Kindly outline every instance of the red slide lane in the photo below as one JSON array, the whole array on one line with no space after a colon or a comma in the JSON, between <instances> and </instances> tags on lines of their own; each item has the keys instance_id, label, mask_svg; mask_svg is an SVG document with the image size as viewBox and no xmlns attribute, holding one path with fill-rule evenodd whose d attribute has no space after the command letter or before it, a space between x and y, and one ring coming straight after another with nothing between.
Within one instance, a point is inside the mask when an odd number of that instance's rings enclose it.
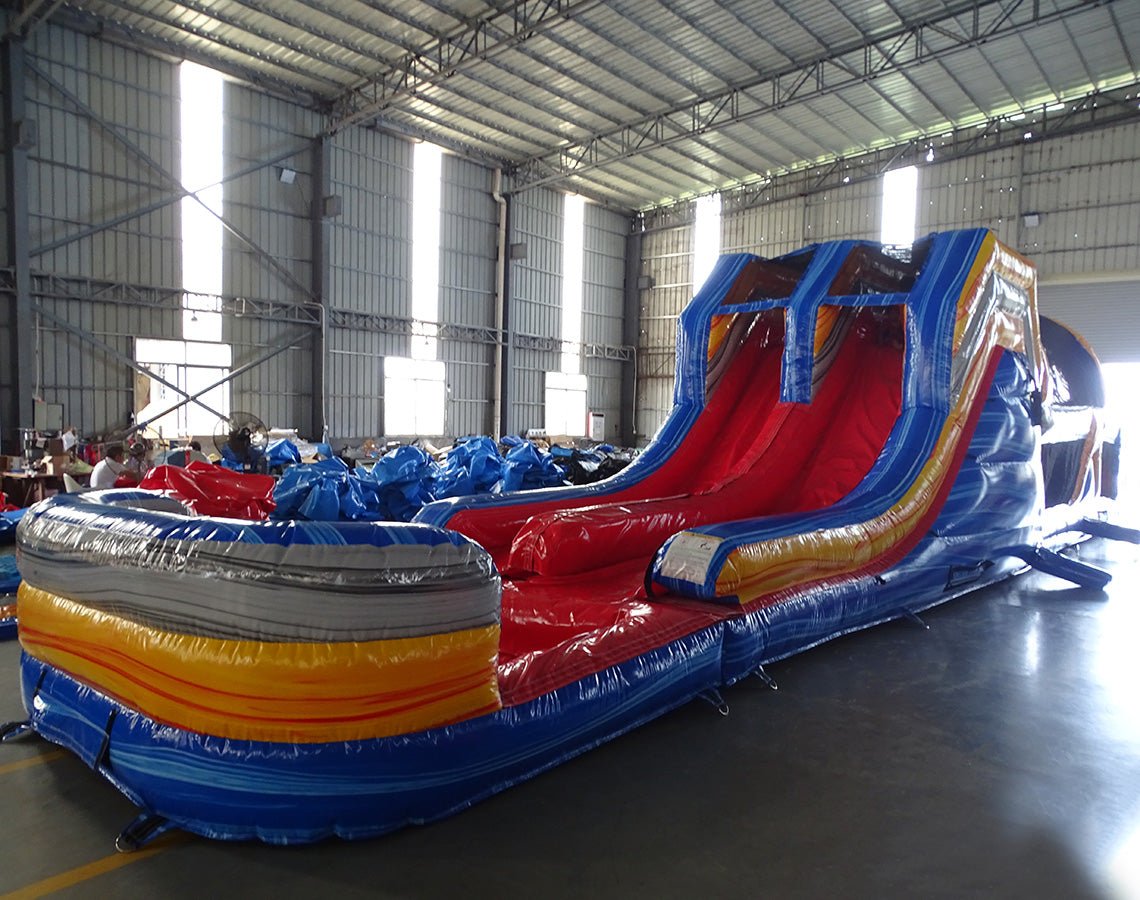
<instances>
[{"instance_id":1,"label":"red slide lane","mask_svg":"<svg viewBox=\"0 0 1140 900\"><path fill-rule=\"evenodd\" d=\"M730 607L673 598L646 601L641 585L648 559L636 540L611 537L589 541L592 564L572 574L536 574L504 578L499 683L504 705L518 704L698 630L738 611ZM722 455L696 476L702 483L752 453L755 465L718 491L694 498L700 514L722 522L728 517L718 514L731 503L750 506L749 516L801 511L834 503L868 472L895 421L901 401L903 350L889 335L884 341L870 314L863 314L852 328L811 405L769 404L768 420L781 423L764 439L754 430L752 444L721 443ZM759 398L758 383L733 380L737 391L721 390L706 412L721 410L715 428L726 429L751 409L750 396ZM757 378L767 365L777 367L763 373L777 383L779 346L764 350L772 356L758 371L742 359L736 362ZM687 499L673 496L645 506L661 506L664 515ZM580 511L585 518L598 511L608 518L619 505ZM571 538L558 545L560 553L570 549ZM587 525L593 534L599 523Z\"/></svg>"},{"instance_id":2,"label":"red slide lane","mask_svg":"<svg viewBox=\"0 0 1140 900\"><path fill-rule=\"evenodd\" d=\"M639 558L643 566L666 538L686 528L759 516L811 510L831 505L855 488L871 468L896 418L901 404L902 350L891 342L881 343L876 320L866 311L859 314L811 404L761 403L771 410L764 425L750 434L751 441L725 441L691 473L688 495L635 502L614 503L532 516L515 539L504 573L515 578L527 574L568 575ZM721 404L725 434L739 435L738 419L752 398L746 393ZM772 389L756 384L750 393L768 392ZM778 374L761 373L778 382Z\"/></svg>"},{"instance_id":3,"label":"red slide lane","mask_svg":"<svg viewBox=\"0 0 1140 900\"><path fill-rule=\"evenodd\" d=\"M698 472L703 484L714 485L725 476L716 466L719 460L739 459L739 445L751 445L778 402L783 329L781 317L773 316L759 322L747 342L741 347L701 415L661 467L637 483L613 493L567 501L563 498L459 511L445 525L486 547L500 567L506 566L511 544L521 528L532 516L569 509L687 495L694 489L694 474Z\"/></svg>"}]
</instances>

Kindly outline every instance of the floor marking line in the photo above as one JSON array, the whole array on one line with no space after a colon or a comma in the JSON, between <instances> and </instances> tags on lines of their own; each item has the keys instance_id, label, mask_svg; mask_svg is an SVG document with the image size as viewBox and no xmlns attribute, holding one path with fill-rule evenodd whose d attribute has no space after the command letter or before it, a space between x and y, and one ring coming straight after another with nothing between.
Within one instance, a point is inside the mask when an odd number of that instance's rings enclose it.
<instances>
[{"instance_id":1,"label":"floor marking line","mask_svg":"<svg viewBox=\"0 0 1140 900\"><path fill-rule=\"evenodd\" d=\"M44 763L50 762L68 755L68 751L61 749L56 749L24 759L2 764L0 764L0 776L16 771L28 768Z\"/></svg>"},{"instance_id":2,"label":"floor marking line","mask_svg":"<svg viewBox=\"0 0 1140 900\"><path fill-rule=\"evenodd\" d=\"M5 894L0 895L0 900L33 900L74 886L127 865L149 858L189 839L189 834L181 833L159 840L156 844L138 851L127 853L115 853L89 863L63 872Z\"/></svg>"}]
</instances>

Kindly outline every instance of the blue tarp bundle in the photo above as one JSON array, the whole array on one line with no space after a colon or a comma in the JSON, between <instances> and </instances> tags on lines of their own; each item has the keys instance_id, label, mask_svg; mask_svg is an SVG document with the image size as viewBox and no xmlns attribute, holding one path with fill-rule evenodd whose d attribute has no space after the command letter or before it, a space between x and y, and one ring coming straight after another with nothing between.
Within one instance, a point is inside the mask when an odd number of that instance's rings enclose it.
<instances>
[{"instance_id":1,"label":"blue tarp bundle","mask_svg":"<svg viewBox=\"0 0 1140 900\"><path fill-rule=\"evenodd\" d=\"M554 458L548 454L540 454L536 447L527 440L508 451L504 465L503 476L495 492L504 492L564 485L565 473L556 463Z\"/></svg>"},{"instance_id":2,"label":"blue tarp bundle","mask_svg":"<svg viewBox=\"0 0 1140 900\"><path fill-rule=\"evenodd\" d=\"M422 506L434 499L429 488L437 466L425 452L413 446L404 446L395 449L378 461L371 472L362 468L351 470L338 458L287 468L274 491L275 509L273 519L297 518L318 521L409 521Z\"/></svg>"},{"instance_id":3,"label":"blue tarp bundle","mask_svg":"<svg viewBox=\"0 0 1140 900\"><path fill-rule=\"evenodd\" d=\"M442 499L491 492L502 477L504 461L495 442L489 436L463 438L449 452L445 462L435 477L432 491L436 499Z\"/></svg>"},{"instance_id":4,"label":"blue tarp bundle","mask_svg":"<svg viewBox=\"0 0 1140 900\"><path fill-rule=\"evenodd\" d=\"M301 455L297 446L287 439L282 438L269 442L264 453L268 467L293 465L301 462Z\"/></svg>"},{"instance_id":5,"label":"blue tarp bundle","mask_svg":"<svg viewBox=\"0 0 1140 900\"><path fill-rule=\"evenodd\" d=\"M550 455L540 453L532 443L516 438L505 460L490 437L463 438L451 451L442 467L425 452L416 446L400 446L379 459L371 471L360 467L352 471L338 458L287 468L273 493L277 506L272 517L276 519L296 518L317 521L410 521L423 506L437 499L483 493L523 490L564 484L565 473Z\"/></svg>"}]
</instances>

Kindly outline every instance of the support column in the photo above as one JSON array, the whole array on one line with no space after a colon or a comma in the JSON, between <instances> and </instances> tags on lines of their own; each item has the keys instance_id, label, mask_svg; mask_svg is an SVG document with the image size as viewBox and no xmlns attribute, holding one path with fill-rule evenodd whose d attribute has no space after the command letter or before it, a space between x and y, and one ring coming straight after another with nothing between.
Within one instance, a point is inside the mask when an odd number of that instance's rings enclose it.
<instances>
[{"instance_id":1,"label":"support column","mask_svg":"<svg viewBox=\"0 0 1140 900\"><path fill-rule=\"evenodd\" d=\"M5 169L4 174L7 199L6 222L7 262L14 274L14 290L7 313L8 345L2 349L7 359L3 379L9 389L0 403L0 444L14 455L20 452L20 429L33 426L33 396L35 357L30 275L28 189L28 151L35 142L35 124L26 118L24 49L22 41L7 37L0 44L0 86L2 105Z\"/></svg>"},{"instance_id":2,"label":"support column","mask_svg":"<svg viewBox=\"0 0 1140 900\"><path fill-rule=\"evenodd\" d=\"M620 438L623 445L634 446L636 442L636 399L638 358L637 351L640 347L640 289L639 284L642 250L642 232L638 230L629 232L626 238L623 316L623 344L635 348L631 359L622 364L620 399Z\"/></svg>"},{"instance_id":3,"label":"support column","mask_svg":"<svg viewBox=\"0 0 1140 900\"><path fill-rule=\"evenodd\" d=\"M326 381L329 284L329 249L330 231L326 206L331 196L330 138L318 135L312 143L313 198L311 213L311 295L321 307L321 319L318 328L314 330L312 342L312 433L310 439L323 441L328 439L327 400L327 386Z\"/></svg>"},{"instance_id":4,"label":"support column","mask_svg":"<svg viewBox=\"0 0 1140 900\"><path fill-rule=\"evenodd\" d=\"M506 223L505 227L506 239L506 257L503 280L503 311L501 335L500 400L500 411L499 432L500 436L511 433L510 424L513 396L511 391L512 371L514 359L512 346L513 308L512 282L511 275L513 263L510 251L512 232L512 195L508 193L506 197Z\"/></svg>"}]
</instances>

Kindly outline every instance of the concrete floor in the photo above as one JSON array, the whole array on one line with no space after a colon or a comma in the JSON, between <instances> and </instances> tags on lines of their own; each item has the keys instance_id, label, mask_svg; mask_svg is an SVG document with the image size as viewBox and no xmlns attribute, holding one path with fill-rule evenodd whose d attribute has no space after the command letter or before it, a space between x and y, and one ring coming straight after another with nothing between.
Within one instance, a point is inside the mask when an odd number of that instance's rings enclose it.
<instances>
[{"instance_id":1,"label":"concrete floor","mask_svg":"<svg viewBox=\"0 0 1140 900\"><path fill-rule=\"evenodd\" d=\"M732 710L726 719L699 701L449 820L365 843L279 848L187 838L139 854L115 855L112 839L134 814L131 804L74 758L33 737L0 749L0 892L30 887L22 896L61 896L488 897L1140 897L1140 549L1096 541L1081 547L1080 557L1111 568L1117 577L1105 592L1085 591L1035 573L955 601L924 615L931 631L898 622L844 638L770 668L781 689L774 694L755 679L724 692ZM0 644L0 721L23 716L15 688L18 647Z\"/></svg>"}]
</instances>

